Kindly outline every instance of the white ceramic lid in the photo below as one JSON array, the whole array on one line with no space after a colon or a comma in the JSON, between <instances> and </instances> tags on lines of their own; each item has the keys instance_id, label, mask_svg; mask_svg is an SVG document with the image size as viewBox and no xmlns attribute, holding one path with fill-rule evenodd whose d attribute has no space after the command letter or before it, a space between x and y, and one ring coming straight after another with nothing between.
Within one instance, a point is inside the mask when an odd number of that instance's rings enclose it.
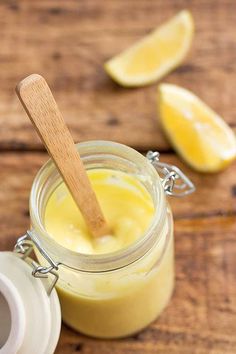
<instances>
[{"instance_id":1,"label":"white ceramic lid","mask_svg":"<svg viewBox=\"0 0 236 354\"><path fill-rule=\"evenodd\" d=\"M37 354L50 354L54 353L60 333L61 325L61 313L58 296L54 288L49 297L45 285L45 280L40 278L36 278L32 276L32 267L20 258L17 254L10 252L0 252L0 348L0 354L34 354L37 347Z\"/></svg>"}]
</instances>

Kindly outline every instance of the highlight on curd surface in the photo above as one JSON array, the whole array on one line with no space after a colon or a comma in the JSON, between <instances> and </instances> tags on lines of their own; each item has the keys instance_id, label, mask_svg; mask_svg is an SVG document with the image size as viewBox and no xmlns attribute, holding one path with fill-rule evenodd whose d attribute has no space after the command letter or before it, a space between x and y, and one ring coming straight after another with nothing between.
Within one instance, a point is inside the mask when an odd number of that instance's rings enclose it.
<instances>
[{"instance_id":1,"label":"highlight on curd surface","mask_svg":"<svg viewBox=\"0 0 236 354\"><path fill-rule=\"evenodd\" d=\"M171 143L176 150L189 165L194 169L201 172L217 172L227 167L236 157L236 139L234 133L224 120L193 93L185 89L175 85L169 84L160 84L158 88L158 110L160 119L164 130Z\"/></svg>"},{"instance_id":2,"label":"highlight on curd surface","mask_svg":"<svg viewBox=\"0 0 236 354\"><path fill-rule=\"evenodd\" d=\"M89 254L101 254L114 252L118 250L126 248L144 234L151 222L154 214L154 207L152 199L146 189L137 178L119 171L104 169L95 169L87 171L89 178L112 233L111 235L106 235L99 237L93 237L90 233L80 212L66 186L64 183L60 184L51 195L47 204L45 212L45 227L48 232L58 243L67 248L80 253Z\"/></svg>"},{"instance_id":3,"label":"highlight on curd surface","mask_svg":"<svg viewBox=\"0 0 236 354\"><path fill-rule=\"evenodd\" d=\"M104 66L106 71L115 81L123 86L143 86L157 81L180 64L186 56L191 44L194 31L194 24L191 12L184 10L166 22L123 52L107 61Z\"/></svg>"}]
</instances>

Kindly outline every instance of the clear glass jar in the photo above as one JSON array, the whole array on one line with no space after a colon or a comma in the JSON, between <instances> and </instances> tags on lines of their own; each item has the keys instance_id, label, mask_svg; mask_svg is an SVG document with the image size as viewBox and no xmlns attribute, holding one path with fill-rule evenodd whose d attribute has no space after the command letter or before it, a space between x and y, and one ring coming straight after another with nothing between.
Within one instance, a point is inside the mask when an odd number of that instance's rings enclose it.
<instances>
[{"instance_id":1,"label":"clear glass jar","mask_svg":"<svg viewBox=\"0 0 236 354\"><path fill-rule=\"evenodd\" d=\"M41 168L33 183L30 199L30 212L32 229L40 244L55 261L60 263L57 287L62 310L62 315L64 322L74 329L91 336L103 338L114 338L127 336L140 330L156 319L168 303L174 287L174 257L172 216L159 175L151 163L142 155L129 147L116 143L104 141L92 141L76 145L87 170L92 169L109 169L121 171L131 175L138 179L151 195L155 208L153 220L143 236L127 248L113 253L101 255L90 255L80 254L63 247L47 234L44 225L44 218L45 208L52 193L62 180L51 159ZM45 259L36 251L37 256L41 264L45 264Z\"/></svg>"}]
</instances>

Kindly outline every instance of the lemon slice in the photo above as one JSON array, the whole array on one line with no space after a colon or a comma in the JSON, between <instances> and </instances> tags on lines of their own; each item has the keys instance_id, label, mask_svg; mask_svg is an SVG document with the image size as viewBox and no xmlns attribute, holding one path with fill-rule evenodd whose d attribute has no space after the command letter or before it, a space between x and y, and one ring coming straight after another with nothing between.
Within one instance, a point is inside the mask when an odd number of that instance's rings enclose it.
<instances>
[{"instance_id":1,"label":"lemon slice","mask_svg":"<svg viewBox=\"0 0 236 354\"><path fill-rule=\"evenodd\" d=\"M161 84L158 91L159 95L158 103L161 122L164 129L170 141L186 162L193 168L202 172L216 172L225 168L236 156L236 141L234 133L221 117L220 117L202 101L190 91L174 85L168 84Z\"/></svg>"},{"instance_id":2,"label":"lemon slice","mask_svg":"<svg viewBox=\"0 0 236 354\"><path fill-rule=\"evenodd\" d=\"M111 59L105 63L105 69L107 72L115 81L124 86L141 86L149 84L159 79L181 63L189 48L192 40L193 32L193 20L189 11L183 10L170 20L155 30L125 51Z\"/></svg>"}]
</instances>

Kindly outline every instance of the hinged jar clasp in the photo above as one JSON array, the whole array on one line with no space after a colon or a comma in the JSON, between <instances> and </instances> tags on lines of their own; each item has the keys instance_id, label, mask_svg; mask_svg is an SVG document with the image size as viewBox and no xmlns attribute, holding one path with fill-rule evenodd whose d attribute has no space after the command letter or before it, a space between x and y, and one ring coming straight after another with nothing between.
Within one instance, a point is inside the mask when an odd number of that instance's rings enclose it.
<instances>
[{"instance_id":1,"label":"hinged jar clasp","mask_svg":"<svg viewBox=\"0 0 236 354\"><path fill-rule=\"evenodd\" d=\"M60 263L54 261L40 244L34 235L32 231L27 231L26 234L18 239L14 248L14 252L21 254L23 259L25 259L29 256L33 249L33 246L35 246L43 257L50 265L47 267L41 265L34 261L32 263L32 275L36 278L48 278L48 274L51 274L55 277L47 290L48 295L50 295L52 291L56 284L59 277L57 273L58 267Z\"/></svg>"},{"instance_id":2,"label":"hinged jar clasp","mask_svg":"<svg viewBox=\"0 0 236 354\"><path fill-rule=\"evenodd\" d=\"M195 186L185 174L177 167L173 165L170 165L166 163L160 162L160 156L159 152L148 151L146 155L147 159L150 161L157 171L161 179L164 190L167 195L178 197L182 197L190 194L195 191Z\"/></svg>"}]
</instances>

